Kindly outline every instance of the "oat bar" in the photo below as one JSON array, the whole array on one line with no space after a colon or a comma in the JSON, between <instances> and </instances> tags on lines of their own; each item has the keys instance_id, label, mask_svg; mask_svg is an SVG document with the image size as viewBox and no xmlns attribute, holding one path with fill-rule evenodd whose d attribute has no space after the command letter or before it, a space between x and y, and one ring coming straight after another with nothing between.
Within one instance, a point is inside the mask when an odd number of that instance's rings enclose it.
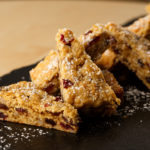
<instances>
[{"instance_id":1,"label":"oat bar","mask_svg":"<svg viewBox=\"0 0 150 150\"><path fill-rule=\"evenodd\" d=\"M100 31L92 31L95 29L91 28L92 29L88 30L85 34L80 36L79 39L85 46L87 53L92 56L93 61L102 68L105 69L110 69L119 61L116 54L113 52L111 47L113 46L112 44L115 43L114 39L110 37L110 40L104 32L99 36L100 33L97 33ZM150 15L148 15L136 21L125 29L135 33L137 35L146 38L150 40ZM100 28L105 28L104 25L101 25ZM112 42L111 46L107 43ZM109 46L108 48L107 46L108 44ZM97 55L94 54L96 53ZM107 49L105 48L107 47Z\"/></svg>"},{"instance_id":2,"label":"oat bar","mask_svg":"<svg viewBox=\"0 0 150 150\"><path fill-rule=\"evenodd\" d=\"M67 29L62 29L58 31L56 38L57 43L57 47L59 54L59 71L60 87L62 96L64 101L71 104L72 105L76 107L74 108L95 107L93 108L101 107L106 108L104 112L108 115L110 115L116 112L117 107L120 103L120 99L117 98L114 92L108 84L106 83L101 70L96 65L91 59L89 55L87 55L82 44L76 39L71 31Z\"/></svg>"},{"instance_id":3,"label":"oat bar","mask_svg":"<svg viewBox=\"0 0 150 150\"><path fill-rule=\"evenodd\" d=\"M32 81L35 85L36 87L41 89L47 91L49 94L54 93L58 91L59 84L58 79L58 55L56 50L51 50L48 55L49 56L46 56L44 60L43 59L40 63L39 62L37 66L30 71L30 77Z\"/></svg>"},{"instance_id":4,"label":"oat bar","mask_svg":"<svg viewBox=\"0 0 150 150\"><path fill-rule=\"evenodd\" d=\"M95 43L93 47L94 48L88 48L93 46L89 43L92 43L91 39L95 39L95 38L99 39L97 43L105 43L107 44L103 44L103 49L109 49L113 50L119 60L124 64L131 70L136 73L137 77L141 80L142 80L145 85L150 89L150 44L149 40L146 39L138 36L132 32L131 32L120 26L118 26L113 23L109 23L106 25L98 25L100 24L94 25L91 29L91 34L90 32L92 38L88 38L88 39L84 36L83 40L81 41L84 43L85 47L89 51L95 51L102 46L100 45L95 46ZM98 56L95 61L99 61L99 57ZM106 38L102 38L102 37L105 33Z\"/></svg>"},{"instance_id":5,"label":"oat bar","mask_svg":"<svg viewBox=\"0 0 150 150\"><path fill-rule=\"evenodd\" d=\"M9 86L2 87L0 90L0 120L2 120L26 124L38 126L49 128L53 128L64 131L69 132L75 133L77 132L79 119L77 111L74 107L69 104L64 103L60 97L56 97L48 95L47 93L41 90L35 88L33 84L30 82L23 81Z\"/></svg>"}]
</instances>

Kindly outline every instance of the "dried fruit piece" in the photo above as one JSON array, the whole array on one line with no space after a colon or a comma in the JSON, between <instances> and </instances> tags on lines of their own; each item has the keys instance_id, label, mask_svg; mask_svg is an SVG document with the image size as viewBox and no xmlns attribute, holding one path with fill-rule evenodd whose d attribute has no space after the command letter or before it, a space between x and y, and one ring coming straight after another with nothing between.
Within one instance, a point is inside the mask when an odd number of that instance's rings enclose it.
<instances>
[{"instance_id":1,"label":"dried fruit piece","mask_svg":"<svg viewBox=\"0 0 150 150\"><path fill-rule=\"evenodd\" d=\"M59 101L64 102L62 98L60 97L62 96L56 96L56 97L55 101Z\"/></svg>"},{"instance_id":2,"label":"dried fruit piece","mask_svg":"<svg viewBox=\"0 0 150 150\"><path fill-rule=\"evenodd\" d=\"M72 38L68 40L66 37L66 40L63 34L61 34L60 39L65 45L71 46L71 42L75 39L73 38Z\"/></svg>"},{"instance_id":3,"label":"dried fruit piece","mask_svg":"<svg viewBox=\"0 0 150 150\"><path fill-rule=\"evenodd\" d=\"M63 98L64 102L71 104L76 108L82 108L80 109L87 107L87 108L91 107L98 108L102 105L103 105L104 100L109 105L109 109L105 110L107 115L111 115L116 112L116 108L120 103L120 99L116 98L116 96L114 92L111 88L106 82L104 78L101 70L97 66L91 59L89 55L87 55L83 46L73 35L72 31L65 29L61 29L58 33L56 37L57 43L57 48L59 52L59 66L60 72L59 70L60 77L59 75L60 81L61 95ZM71 47L66 46L60 39L62 33L66 38L74 38L74 40Z\"/></svg>"},{"instance_id":4,"label":"dried fruit piece","mask_svg":"<svg viewBox=\"0 0 150 150\"><path fill-rule=\"evenodd\" d=\"M9 108L4 104L0 103L0 109L8 110Z\"/></svg>"},{"instance_id":5,"label":"dried fruit piece","mask_svg":"<svg viewBox=\"0 0 150 150\"><path fill-rule=\"evenodd\" d=\"M53 126L57 125L56 124L56 122L54 120L46 118L45 121L47 123L52 125Z\"/></svg>"},{"instance_id":6,"label":"dried fruit piece","mask_svg":"<svg viewBox=\"0 0 150 150\"><path fill-rule=\"evenodd\" d=\"M60 125L67 130L71 129L72 131L73 129L69 124L65 124L62 122L61 121Z\"/></svg>"},{"instance_id":7,"label":"dried fruit piece","mask_svg":"<svg viewBox=\"0 0 150 150\"><path fill-rule=\"evenodd\" d=\"M15 110L21 113L27 113L28 112L27 109L21 108L15 108Z\"/></svg>"},{"instance_id":8,"label":"dried fruit piece","mask_svg":"<svg viewBox=\"0 0 150 150\"><path fill-rule=\"evenodd\" d=\"M67 89L68 88L72 86L73 84L70 80L66 79L63 79L63 87Z\"/></svg>"}]
</instances>

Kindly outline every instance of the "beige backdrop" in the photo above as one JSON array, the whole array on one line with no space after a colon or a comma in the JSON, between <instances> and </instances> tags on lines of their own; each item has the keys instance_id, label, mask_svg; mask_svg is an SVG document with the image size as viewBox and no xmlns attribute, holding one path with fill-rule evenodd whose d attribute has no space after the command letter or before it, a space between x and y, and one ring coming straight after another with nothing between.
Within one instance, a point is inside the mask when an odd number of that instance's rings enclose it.
<instances>
[{"instance_id":1,"label":"beige backdrop","mask_svg":"<svg viewBox=\"0 0 150 150\"><path fill-rule=\"evenodd\" d=\"M97 23L105 23L109 21L113 21L120 24L127 21L127 20L145 13L145 3L128 2L124 2L94 1L46 1L1 1L0 4L0 76L16 68L27 65L33 63L42 58L46 55L51 48L55 48L55 35L59 27L60 28L66 27L70 28L78 35L88 29L92 24Z\"/></svg>"}]
</instances>

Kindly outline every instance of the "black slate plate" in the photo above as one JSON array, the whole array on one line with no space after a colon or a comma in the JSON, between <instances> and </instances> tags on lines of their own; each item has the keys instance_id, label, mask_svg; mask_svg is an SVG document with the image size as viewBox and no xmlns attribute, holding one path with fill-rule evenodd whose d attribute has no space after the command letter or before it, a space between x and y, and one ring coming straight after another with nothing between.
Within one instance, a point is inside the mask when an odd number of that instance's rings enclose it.
<instances>
[{"instance_id":1,"label":"black slate plate","mask_svg":"<svg viewBox=\"0 0 150 150\"><path fill-rule=\"evenodd\" d=\"M125 102L123 106L119 108L119 115L109 118L83 118L83 122L80 126L80 131L76 134L71 134L49 129L40 128L26 125L12 123L0 121L0 150L8 150L6 149L15 150L53 150L149 150L150 148L150 93L144 86L136 77L133 73L132 73L125 67L119 64L113 71L115 75L119 80L124 87L125 91ZM0 86L8 85L23 80L30 80L28 72L32 68L37 64L32 65L15 70L8 74L1 77L0 80ZM138 18L136 18L123 25L128 25Z\"/></svg>"}]
</instances>

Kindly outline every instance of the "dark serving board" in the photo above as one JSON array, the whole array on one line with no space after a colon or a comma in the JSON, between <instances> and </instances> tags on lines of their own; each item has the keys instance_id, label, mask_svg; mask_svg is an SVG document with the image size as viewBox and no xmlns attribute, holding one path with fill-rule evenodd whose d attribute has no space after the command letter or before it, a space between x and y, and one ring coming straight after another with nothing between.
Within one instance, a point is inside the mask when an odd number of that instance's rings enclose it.
<instances>
[{"instance_id":1,"label":"dark serving board","mask_svg":"<svg viewBox=\"0 0 150 150\"><path fill-rule=\"evenodd\" d=\"M95 118L83 118L83 122L81 123L79 132L76 134L65 133L51 129L47 129L25 125L19 124L0 121L0 150L8 150L6 149L15 150L72 150L150 150L150 93L144 86L136 77L133 73L132 73L125 67L120 64L113 70L115 75L120 82L123 86L125 90L124 105L118 109L119 113L117 116L106 118L99 117ZM0 79L0 86L3 86L18 82L18 81L25 80L29 81L29 70L37 64L35 64L15 70L6 75L2 76ZM136 18L123 25L128 25L138 18Z\"/></svg>"}]
</instances>

